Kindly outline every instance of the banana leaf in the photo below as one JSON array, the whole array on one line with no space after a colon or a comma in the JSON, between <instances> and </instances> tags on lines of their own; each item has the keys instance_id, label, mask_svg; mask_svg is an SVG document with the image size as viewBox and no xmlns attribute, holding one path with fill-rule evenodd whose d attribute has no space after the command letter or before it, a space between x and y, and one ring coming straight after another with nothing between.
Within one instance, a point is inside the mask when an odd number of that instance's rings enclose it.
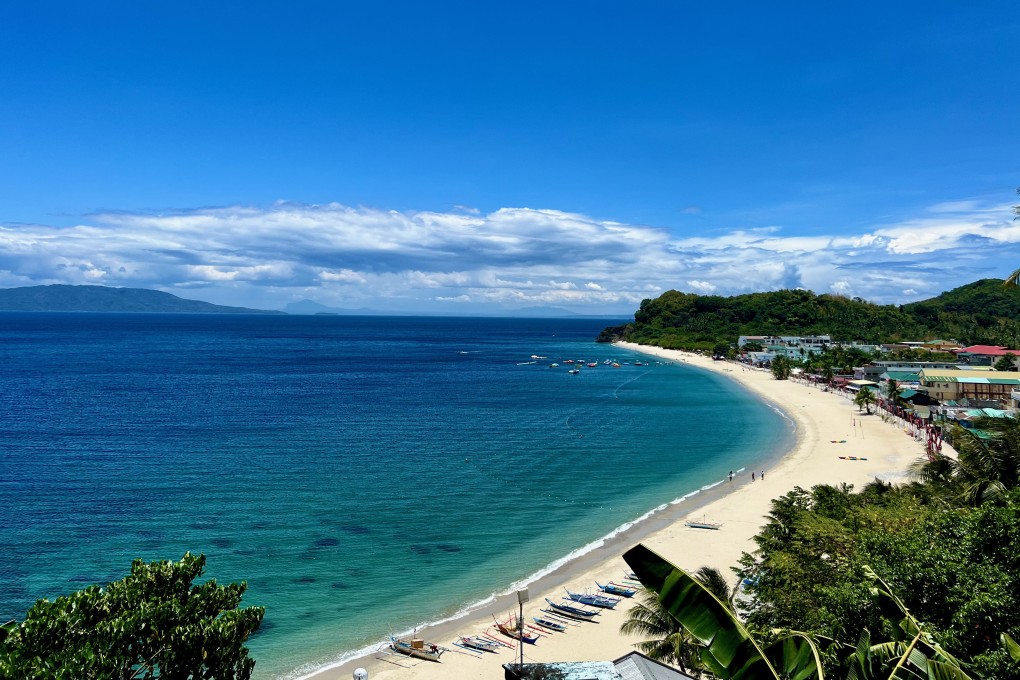
<instances>
[{"instance_id":1,"label":"banana leaf","mask_svg":"<svg viewBox=\"0 0 1020 680\"><path fill-rule=\"evenodd\" d=\"M625 553L624 559L644 585L657 593L663 608L703 645L700 657L710 672L723 680L759 680L786 677L805 680L816 675L820 679L824 678L816 649L804 635L792 636L770 646L768 652L762 649L731 611L697 580L640 543ZM783 675L776 671L776 666L782 669Z\"/></svg>"},{"instance_id":2,"label":"banana leaf","mask_svg":"<svg viewBox=\"0 0 1020 680\"><path fill-rule=\"evenodd\" d=\"M1007 633L1002 633L1000 639L1004 647L1013 661L1020 663L1020 645Z\"/></svg>"}]
</instances>

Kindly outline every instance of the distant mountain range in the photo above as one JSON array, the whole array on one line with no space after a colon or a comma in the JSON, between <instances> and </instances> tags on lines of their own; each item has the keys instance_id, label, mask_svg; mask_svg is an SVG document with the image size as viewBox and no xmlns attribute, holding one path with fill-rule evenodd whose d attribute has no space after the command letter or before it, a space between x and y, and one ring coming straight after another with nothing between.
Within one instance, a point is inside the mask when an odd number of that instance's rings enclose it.
<instances>
[{"instance_id":1,"label":"distant mountain range","mask_svg":"<svg viewBox=\"0 0 1020 680\"><path fill-rule=\"evenodd\" d=\"M201 301L184 299L168 293L149 289L80 285L48 285L0 289L0 311L58 312L163 313L259 314L283 314L275 310L264 310L218 305Z\"/></svg>"},{"instance_id":2,"label":"distant mountain range","mask_svg":"<svg viewBox=\"0 0 1020 680\"><path fill-rule=\"evenodd\" d=\"M435 312L382 310L367 308L346 308L332 307L310 300L288 303L283 311L258 309L218 305L202 301L186 299L160 291L138 288L123 288L89 285L57 285L50 285L0 289L0 311L47 312L167 313L251 314L341 315L386 316L454 316L448 312ZM516 318L596 318L601 319L628 318L622 315L602 314L578 314L569 309L548 307L530 307L491 313L474 313L465 316Z\"/></svg>"}]
</instances>

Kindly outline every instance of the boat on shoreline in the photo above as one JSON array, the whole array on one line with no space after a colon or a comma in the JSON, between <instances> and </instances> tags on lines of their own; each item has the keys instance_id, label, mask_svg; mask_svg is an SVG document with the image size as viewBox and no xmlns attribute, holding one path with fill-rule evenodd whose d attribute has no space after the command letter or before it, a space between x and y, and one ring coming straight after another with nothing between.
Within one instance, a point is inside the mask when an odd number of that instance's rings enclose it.
<instances>
[{"instance_id":1,"label":"boat on shoreline","mask_svg":"<svg viewBox=\"0 0 1020 680\"><path fill-rule=\"evenodd\" d=\"M620 598L587 593L576 593L565 589L567 593L567 599L582 604L605 609L613 609L618 605L621 600Z\"/></svg>"},{"instance_id":2,"label":"boat on shoreline","mask_svg":"<svg viewBox=\"0 0 1020 680\"><path fill-rule=\"evenodd\" d=\"M690 528L702 529L717 530L722 527L722 523L709 522L704 520L700 521L693 520L685 521L685 525Z\"/></svg>"},{"instance_id":3,"label":"boat on shoreline","mask_svg":"<svg viewBox=\"0 0 1020 680\"><path fill-rule=\"evenodd\" d=\"M596 616L600 615L600 611L589 610L565 604L559 604L545 597L547 602L553 611L549 613L581 621L594 621Z\"/></svg>"},{"instance_id":4,"label":"boat on shoreline","mask_svg":"<svg viewBox=\"0 0 1020 680\"><path fill-rule=\"evenodd\" d=\"M636 593L636 589L617 584L610 582L606 584L601 584L597 581L595 581L596 585L602 592L613 595L617 595L628 598L633 597Z\"/></svg>"},{"instance_id":5,"label":"boat on shoreline","mask_svg":"<svg viewBox=\"0 0 1020 680\"><path fill-rule=\"evenodd\" d=\"M495 653L506 646L498 642L487 638L477 636L462 636L458 639L456 644L476 650Z\"/></svg>"},{"instance_id":6,"label":"boat on shoreline","mask_svg":"<svg viewBox=\"0 0 1020 680\"><path fill-rule=\"evenodd\" d=\"M522 622L515 621L514 619L509 619L505 622L496 621L496 627L503 635L532 645L536 644L541 635L538 633L529 633L526 629Z\"/></svg>"},{"instance_id":7,"label":"boat on shoreline","mask_svg":"<svg viewBox=\"0 0 1020 680\"><path fill-rule=\"evenodd\" d=\"M429 643L419 638L412 638L408 639L395 637L391 636L391 641L390 648L394 651L415 658L439 662L442 654L447 649L433 643Z\"/></svg>"},{"instance_id":8,"label":"boat on shoreline","mask_svg":"<svg viewBox=\"0 0 1020 680\"><path fill-rule=\"evenodd\" d=\"M533 619L538 626L557 632L564 632L567 630L567 626L548 617L535 616Z\"/></svg>"}]
</instances>

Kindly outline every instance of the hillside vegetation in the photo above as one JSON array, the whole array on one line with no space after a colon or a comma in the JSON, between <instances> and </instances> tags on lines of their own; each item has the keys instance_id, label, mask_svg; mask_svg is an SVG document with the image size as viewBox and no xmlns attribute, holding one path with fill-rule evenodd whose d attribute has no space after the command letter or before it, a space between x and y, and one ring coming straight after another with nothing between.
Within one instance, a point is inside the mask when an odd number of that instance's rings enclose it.
<instances>
[{"instance_id":1,"label":"hillside vegetation","mask_svg":"<svg viewBox=\"0 0 1020 680\"><path fill-rule=\"evenodd\" d=\"M965 344L993 344L1011 346L1020 345L1020 287L1003 287L1001 279L984 279L941 294L935 298L901 306L872 304L859 299L826 294L820 295L804 290L788 290L748 294L730 297L696 295L672 290L656 298L643 300L633 323L606 329L598 339L604 341L620 339L678 349L709 349L719 342L733 342L741 335L830 335L834 341L894 342L898 340L955 339Z\"/></svg>"}]
</instances>

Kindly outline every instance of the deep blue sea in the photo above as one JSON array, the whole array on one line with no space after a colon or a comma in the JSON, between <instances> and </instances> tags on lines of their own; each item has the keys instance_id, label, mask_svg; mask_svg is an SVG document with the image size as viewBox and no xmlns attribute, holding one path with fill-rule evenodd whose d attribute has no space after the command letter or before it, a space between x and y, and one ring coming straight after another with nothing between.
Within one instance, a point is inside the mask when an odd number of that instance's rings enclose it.
<instances>
[{"instance_id":1,"label":"deep blue sea","mask_svg":"<svg viewBox=\"0 0 1020 680\"><path fill-rule=\"evenodd\" d=\"M0 619L21 618L34 601L124 577L133 559L178 559L186 551L207 554L207 574L221 582L248 580L245 604L267 607L263 629L250 642L259 678L292 677L418 624L442 619L547 569L550 565L661 505L723 479L729 470L751 465L789 445L789 430L779 415L723 378L682 365L666 365L592 340L611 320L0 313ZM568 373L566 359L622 363Z\"/></svg>"}]
</instances>

